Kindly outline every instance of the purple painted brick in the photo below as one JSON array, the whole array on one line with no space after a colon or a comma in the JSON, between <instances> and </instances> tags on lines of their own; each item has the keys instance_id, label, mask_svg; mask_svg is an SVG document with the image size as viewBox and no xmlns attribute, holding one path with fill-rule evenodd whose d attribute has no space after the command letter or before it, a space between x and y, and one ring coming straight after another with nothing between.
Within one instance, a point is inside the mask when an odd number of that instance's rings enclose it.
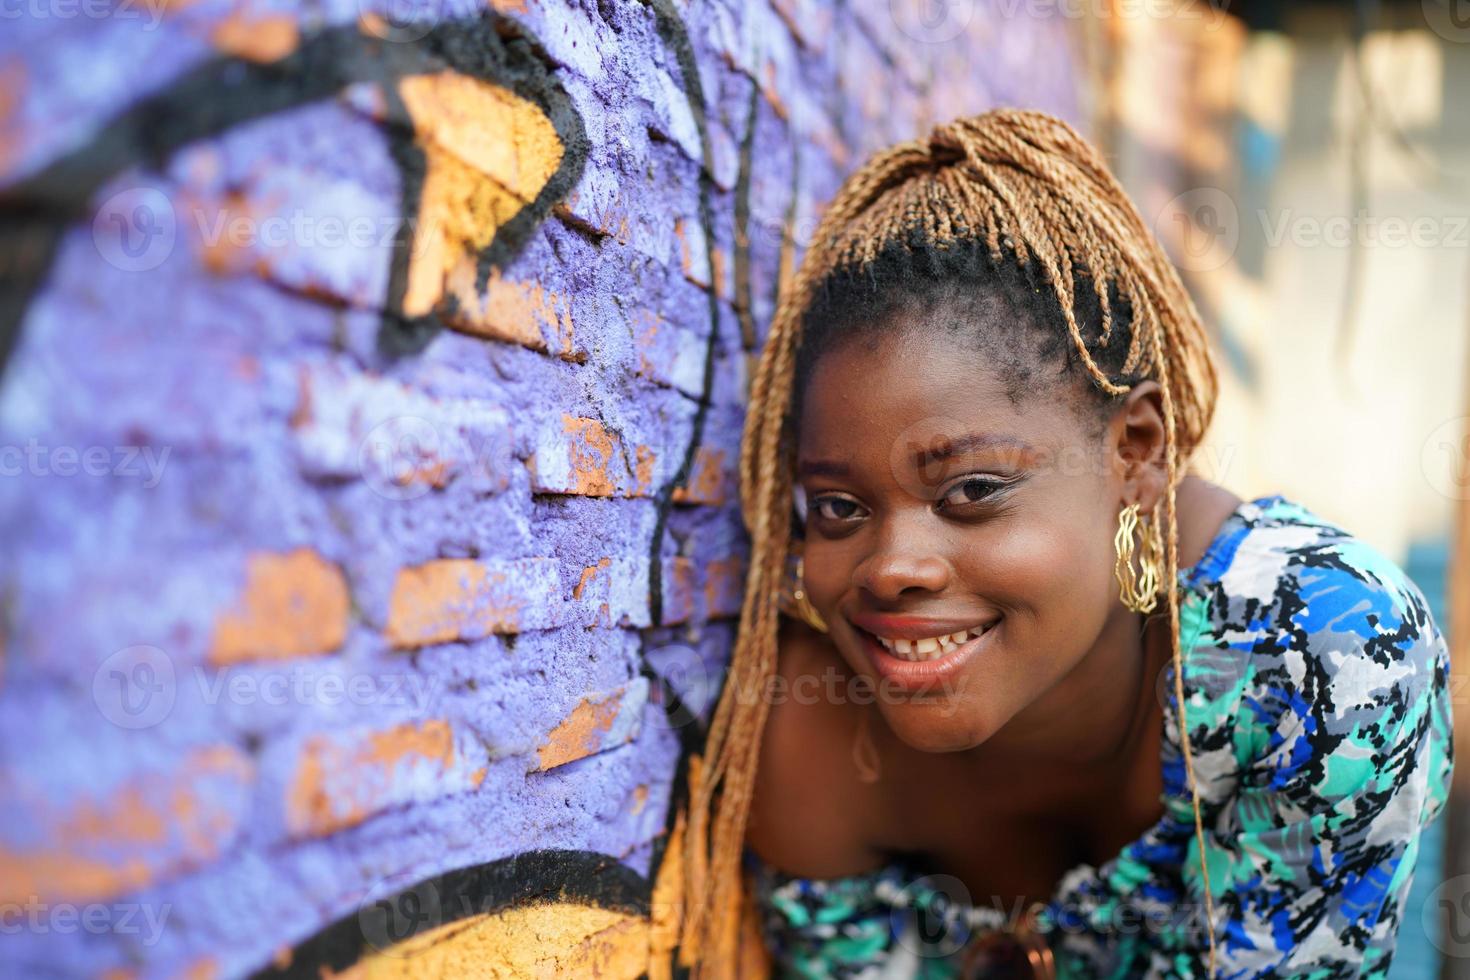
<instances>
[{"instance_id":1,"label":"purple painted brick","mask_svg":"<svg viewBox=\"0 0 1470 980\"><path fill-rule=\"evenodd\" d=\"M64 224L47 276L31 298L0 391L0 451L37 446L151 451L158 470L62 476L54 465L0 480L1 643L0 858L33 872L57 849L52 827L117 812L134 789L146 807L185 781L211 819L207 833L173 813L152 845L94 836L75 849L142 908L176 910L147 941L117 934L0 936L0 957L33 972L243 975L397 887L542 847L593 851L647 876L667 822L680 743L663 703L666 686L706 717L735 633L747 548L733 484L750 356L735 307L735 191L753 84L759 86L750 186L749 295L758 339L769 326L794 187L796 259L824 205L863 153L941 119L1008 101L1076 115L1066 24L1018 16L997 33L989 6L951 40L910 44L881 0L674 3L697 65L704 105L690 105L683 69L647 5L567 0L511 0L496 7L536 41L588 138L575 187L505 248L481 256L486 279L542 294L513 332L460 323L407 353L390 344L401 325L383 319L399 258L391 243L338 247L287 229L286 241L202 248L222 212L256 221L346 216L394 226L417 159L393 93L367 81L203 138L143 169L107 174L80 220ZM93 139L105 123L217 54L208 40L232 4L199 0L142 32L123 22L20 18L0 41L0 183L6 187ZM351 600L344 640L331 654L218 668L205 662L217 614L235 601L246 555L309 548L340 569ZM712 328L716 371L694 473L655 543L656 493L673 476L691 439ZM112 221L163 201L176 233L145 269L129 254ZM298 16L303 40L387 4L277 0L256 9ZM455 22L484 16L482 7L441 3L435 43L456 44ZM664 626L652 627L649 552L660 547ZM168 705L145 726L120 709L128 706ZM163 701L137 697L168 675ZM200 757L240 763L201 771Z\"/></svg>"}]
</instances>

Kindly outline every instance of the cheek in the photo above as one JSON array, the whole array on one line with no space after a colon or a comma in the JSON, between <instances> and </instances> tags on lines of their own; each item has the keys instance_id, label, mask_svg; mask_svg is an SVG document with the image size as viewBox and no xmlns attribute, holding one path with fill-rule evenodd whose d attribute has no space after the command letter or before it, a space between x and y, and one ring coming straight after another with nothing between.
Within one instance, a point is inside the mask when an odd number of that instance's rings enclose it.
<instances>
[{"instance_id":1,"label":"cheek","mask_svg":"<svg viewBox=\"0 0 1470 980\"><path fill-rule=\"evenodd\" d=\"M972 590L1000 607L1010 619L1011 637L1019 642L1045 644L1053 649L1087 648L1105 621L1112 577L1112 543L1086 520L1061 524L1051 520L1018 522L982 549L971 550L964 572Z\"/></svg>"},{"instance_id":2,"label":"cheek","mask_svg":"<svg viewBox=\"0 0 1470 980\"><path fill-rule=\"evenodd\" d=\"M813 604L822 610L833 609L851 581L852 569L860 558L843 547L844 542L820 539L808 538L804 550L803 578L806 591Z\"/></svg>"}]
</instances>

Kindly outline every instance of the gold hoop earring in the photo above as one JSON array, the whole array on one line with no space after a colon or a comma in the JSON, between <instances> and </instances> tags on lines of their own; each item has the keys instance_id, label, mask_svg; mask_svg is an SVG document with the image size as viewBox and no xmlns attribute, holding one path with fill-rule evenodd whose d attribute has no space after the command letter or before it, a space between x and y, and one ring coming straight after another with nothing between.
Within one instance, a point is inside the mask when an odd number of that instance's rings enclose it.
<instances>
[{"instance_id":1,"label":"gold hoop earring","mask_svg":"<svg viewBox=\"0 0 1470 980\"><path fill-rule=\"evenodd\" d=\"M1133 503L1119 511L1119 526L1114 539L1116 556L1115 576L1119 584L1121 601L1131 612L1149 613L1156 607L1159 588L1162 577L1163 554L1162 537L1156 521L1152 522L1140 518L1138 505ZM1138 573L1133 572L1133 559L1135 550L1134 535L1135 529L1140 531L1141 546L1138 557Z\"/></svg>"},{"instance_id":2,"label":"gold hoop earring","mask_svg":"<svg viewBox=\"0 0 1470 980\"><path fill-rule=\"evenodd\" d=\"M796 565L795 582L791 594L791 604L797 616L818 632L827 633L829 628L819 613L811 603L804 589L804 558L798 558Z\"/></svg>"}]
</instances>

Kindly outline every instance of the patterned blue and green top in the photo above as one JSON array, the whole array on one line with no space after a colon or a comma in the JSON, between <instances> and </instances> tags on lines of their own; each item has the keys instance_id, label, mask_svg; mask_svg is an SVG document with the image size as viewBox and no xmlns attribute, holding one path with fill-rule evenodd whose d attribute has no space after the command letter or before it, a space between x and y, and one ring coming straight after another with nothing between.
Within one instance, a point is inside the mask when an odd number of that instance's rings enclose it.
<instances>
[{"instance_id":1,"label":"patterned blue and green top","mask_svg":"<svg viewBox=\"0 0 1470 980\"><path fill-rule=\"evenodd\" d=\"M1386 976L1423 831L1445 804L1452 764L1448 654L1422 594L1397 566L1343 530L1279 495L1245 502L1227 519L1196 566L1180 571L1184 692L1202 811L1217 944L1216 976L1226 978ZM1066 874L1036 921L1062 978L1204 977L1208 960L1199 854L1180 741L1173 673L1169 668L1161 754L1164 816L1102 866L1079 865ZM954 889L898 864L861 876L828 880L791 878L752 859L757 900L777 975L817 978L941 978L988 974L976 952L1016 917L1015 910L957 902Z\"/></svg>"}]
</instances>

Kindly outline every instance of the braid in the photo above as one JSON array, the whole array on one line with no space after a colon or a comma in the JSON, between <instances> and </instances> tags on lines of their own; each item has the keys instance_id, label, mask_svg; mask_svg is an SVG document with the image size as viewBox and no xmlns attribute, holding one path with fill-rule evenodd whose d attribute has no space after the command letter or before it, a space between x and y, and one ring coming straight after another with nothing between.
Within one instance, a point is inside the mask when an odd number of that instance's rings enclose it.
<instances>
[{"instance_id":1,"label":"braid","mask_svg":"<svg viewBox=\"0 0 1470 980\"><path fill-rule=\"evenodd\" d=\"M1057 301L1075 357L1105 396L1124 395L1139 378L1160 383L1166 432L1167 490L1154 516L1166 527L1167 598L1184 760L1193 798L1196 834L1203 855L1203 827L1184 702L1179 632L1177 484L1214 411L1217 381L1202 322L1178 277L1097 151L1064 122L1036 111L999 110L937 126L926 139L907 141L878 154L847 179L823 216L797 275L781 297L753 380L739 463L741 507L752 544L740 626L726 684L711 723L702 767L693 767L685 859L686 886L681 958L704 975L731 975L738 959L743 842L769 703L763 689L776 670L779 592L790 547L794 451L792 407L804 319L821 283L844 271L861 270L894 248L982 248L992 262L1016 267ZM1100 316L1093 337L1084 329L1077 292L1089 279ZM1201 861L1209 935L1209 971L1213 975L1216 950L1208 871ZM1113 333L1127 324L1126 349Z\"/></svg>"}]
</instances>

